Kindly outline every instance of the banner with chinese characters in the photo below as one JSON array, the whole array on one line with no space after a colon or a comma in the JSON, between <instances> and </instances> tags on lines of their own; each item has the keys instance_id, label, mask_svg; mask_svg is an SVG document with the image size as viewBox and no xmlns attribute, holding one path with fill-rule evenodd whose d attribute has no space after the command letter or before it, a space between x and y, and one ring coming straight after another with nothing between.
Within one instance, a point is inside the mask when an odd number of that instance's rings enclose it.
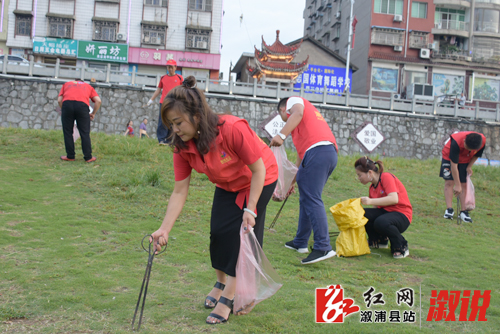
<instances>
[{"instance_id":1,"label":"banner with chinese characters","mask_svg":"<svg viewBox=\"0 0 500 334\"><path fill-rule=\"evenodd\" d=\"M77 54L79 59L84 59L101 61L112 62L128 63L128 44L111 43L92 41L78 41L78 50Z\"/></svg>"},{"instance_id":2,"label":"banner with chinese characters","mask_svg":"<svg viewBox=\"0 0 500 334\"><path fill-rule=\"evenodd\" d=\"M61 56L65 56L76 57L77 53L78 41L71 39L63 39L43 37L35 37L33 40L33 54L43 54Z\"/></svg>"},{"instance_id":3,"label":"banner with chinese characters","mask_svg":"<svg viewBox=\"0 0 500 334\"><path fill-rule=\"evenodd\" d=\"M323 89L326 88L329 93L342 93L344 90L346 69L344 68L315 65L309 65L307 70L298 76L294 87L299 90L303 82L305 91L314 91L318 93L323 93ZM349 70L349 80L352 80L352 70ZM352 90L350 86L348 90Z\"/></svg>"}]
</instances>

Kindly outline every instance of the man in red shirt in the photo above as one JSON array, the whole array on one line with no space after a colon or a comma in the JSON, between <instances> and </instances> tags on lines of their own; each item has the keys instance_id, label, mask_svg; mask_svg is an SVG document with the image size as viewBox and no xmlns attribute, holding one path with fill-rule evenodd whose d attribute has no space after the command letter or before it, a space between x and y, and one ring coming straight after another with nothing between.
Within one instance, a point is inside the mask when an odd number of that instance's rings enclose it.
<instances>
[{"instance_id":1,"label":"man in red shirt","mask_svg":"<svg viewBox=\"0 0 500 334\"><path fill-rule=\"evenodd\" d=\"M300 205L298 229L294 240L287 242L284 247L303 253L308 253L308 240L312 231L314 235L314 244L312 252L300 263L309 264L330 258L336 255L330 244L327 216L322 198L322 191L329 177L337 165L337 147L336 140L328 124L316 108L307 100L300 97L289 97L281 100L277 106L282 119L286 123L281 132L272 139L270 146L281 146L288 135L291 135L297 151L297 163L298 171L296 177L296 181L299 187Z\"/></svg>"},{"instance_id":2,"label":"man in red shirt","mask_svg":"<svg viewBox=\"0 0 500 334\"><path fill-rule=\"evenodd\" d=\"M161 107L164 99L169 91L173 88L182 84L183 80L183 77L175 72L177 67L176 61L172 59L167 61L167 74L161 77L158 87L154 93L151 99L148 101L147 106L150 106L158 95L161 93L161 96L159 106L159 115L157 131L157 138L160 145L167 145L168 141L168 138L170 134L168 128L162 123L161 114Z\"/></svg>"},{"instance_id":3,"label":"man in red shirt","mask_svg":"<svg viewBox=\"0 0 500 334\"><path fill-rule=\"evenodd\" d=\"M461 221L473 223L465 206L466 188L466 181L467 175L472 175L472 166L478 158L482 156L486 141L485 135L471 131L465 131L451 134L442 151L442 163L440 171L440 175L445 181L444 191L447 208L444 215L445 219L453 219L454 211L452 207L453 195L459 196L462 205L461 212L459 213Z\"/></svg>"},{"instance_id":4,"label":"man in red shirt","mask_svg":"<svg viewBox=\"0 0 500 334\"><path fill-rule=\"evenodd\" d=\"M75 161L75 156L73 130L75 120L80 135L83 154L86 162L92 162L97 159L92 156L92 152L90 136L90 121L94 119L96 113L101 105L101 100L93 87L81 80L77 80L64 83L58 97L58 103L62 110L61 119L64 137L65 147L67 155L60 158L65 161ZM94 110L89 115L89 102L90 98L94 103Z\"/></svg>"}]
</instances>

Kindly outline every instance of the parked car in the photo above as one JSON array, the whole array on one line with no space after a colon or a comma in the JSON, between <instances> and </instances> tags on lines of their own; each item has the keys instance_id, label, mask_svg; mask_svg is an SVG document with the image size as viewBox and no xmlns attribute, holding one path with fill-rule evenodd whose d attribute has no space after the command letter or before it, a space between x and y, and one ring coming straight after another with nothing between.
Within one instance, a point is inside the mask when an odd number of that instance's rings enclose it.
<instances>
[{"instance_id":1,"label":"parked car","mask_svg":"<svg viewBox=\"0 0 500 334\"><path fill-rule=\"evenodd\" d=\"M30 62L28 60L21 56L17 55L8 55L8 64L18 64L21 66L29 66ZM5 56L6 55L0 55L0 69L3 65L3 63ZM37 67L43 67L41 64L35 63L34 66Z\"/></svg>"}]
</instances>

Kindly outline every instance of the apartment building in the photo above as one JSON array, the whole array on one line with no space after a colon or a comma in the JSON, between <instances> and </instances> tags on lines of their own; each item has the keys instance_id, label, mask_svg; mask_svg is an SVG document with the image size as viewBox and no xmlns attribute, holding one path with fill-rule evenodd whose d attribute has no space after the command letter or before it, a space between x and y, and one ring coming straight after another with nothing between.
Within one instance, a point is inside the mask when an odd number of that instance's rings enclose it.
<instances>
[{"instance_id":1,"label":"apartment building","mask_svg":"<svg viewBox=\"0 0 500 334\"><path fill-rule=\"evenodd\" d=\"M0 6L0 56L8 54L8 48L6 44L7 39L8 19L9 17L8 12L9 4L10 0L0 0L1 3Z\"/></svg>"},{"instance_id":2,"label":"apartment building","mask_svg":"<svg viewBox=\"0 0 500 334\"><path fill-rule=\"evenodd\" d=\"M360 1L354 2L353 13L357 21L355 29L355 43L350 55L351 62L359 68L353 75L352 93L388 96L392 94L405 97L408 87L415 83L431 86L433 96L445 97L459 94L463 91L469 101L499 102L500 96L500 0L382 0ZM351 0L306 0L304 15L305 22L304 35L311 36L327 47L345 57L347 53Z\"/></svg>"},{"instance_id":3,"label":"apartment building","mask_svg":"<svg viewBox=\"0 0 500 334\"><path fill-rule=\"evenodd\" d=\"M178 72L185 76L190 75L218 78L220 65L220 50L222 11L222 0L23 0L9 0L7 44L10 54L19 54L25 56L33 54L37 62L54 63L58 57L60 62L69 65L105 68L110 63L113 70L124 70L131 71L134 66L138 72L157 74L166 73L165 64L168 59L175 59L178 65Z\"/></svg>"}]
</instances>

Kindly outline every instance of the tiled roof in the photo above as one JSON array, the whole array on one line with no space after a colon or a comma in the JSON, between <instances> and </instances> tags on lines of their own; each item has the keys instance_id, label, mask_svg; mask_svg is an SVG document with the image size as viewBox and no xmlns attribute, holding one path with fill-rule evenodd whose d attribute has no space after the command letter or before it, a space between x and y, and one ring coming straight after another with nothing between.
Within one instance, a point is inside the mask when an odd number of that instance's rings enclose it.
<instances>
[{"instance_id":1,"label":"tiled roof","mask_svg":"<svg viewBox=\"0 0 500 334\"><path fill-rule=\"evenodd\" d=\"M298 50L302 42L302 40L298 43L292 46L289 46L283 45L279 39L279 35L280 31L278 29L276 32L276 41L271 45L267 45L262 36L262 51L265 52L272 54L279 55L292 55L298 52Z\"/></svg>"},{"instance_id":2,"label":"tiled roof","mask_svg":"<svg viewBox=\"0 0 500 334\"><path fill-rule=\"evenodd\" d=\"M266 61L262 62L258 59L256 59L257 67L260 68L272 71L283 72L301 72L307 69L309 56L302 62L300 63L272 62L268 62Z\"/></svg>"}]
</instances>

